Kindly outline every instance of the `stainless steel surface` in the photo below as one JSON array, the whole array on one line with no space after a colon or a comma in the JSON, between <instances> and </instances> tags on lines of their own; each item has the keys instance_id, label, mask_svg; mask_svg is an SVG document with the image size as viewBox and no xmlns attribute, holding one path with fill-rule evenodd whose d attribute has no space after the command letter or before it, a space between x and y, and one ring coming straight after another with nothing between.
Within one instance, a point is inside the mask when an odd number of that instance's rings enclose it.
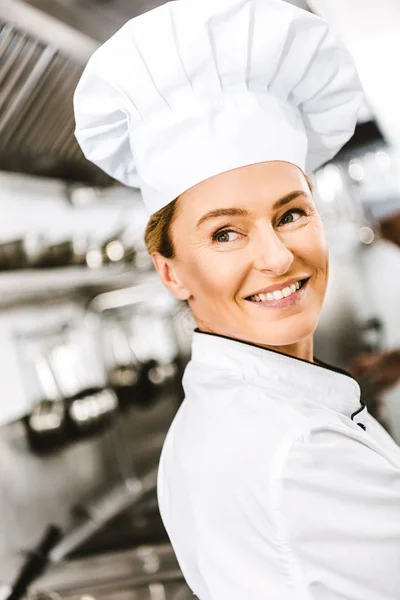
<instances>
[{"instance_id":1,"label":"stainless steel surface","mask_svg":"<svg viewBox=\"0 0 400 600\"><path fill-rule=\"evenodd\" d=\"M124 511L135 506L145 495L156 490L157 472L157 468L153 468L140 479L132 477L128 479L121 485L108 492L86 508L88 515L87 520L81 525L72 530L50 553L50 558L51 562L58 563L76 551L96 533L110 521Z\"/></svg>"},{"instance_id":2,"label":"stainless steel surface","mask_svg":"<svg viewBox=\"0 0 400 600\"><path fill-rule=\"evenodd\" d=\"M110 237L104 241L100 240L91 241L91 237L89 233L66 236L66 234L60 239L51 239L43 232L37 231L36 233L13 239L4 240L0 242L0 270L18 270L30 268L49 268L71 266L86 266L93 269L98 269L106 265L115 264L124 265L135 268L136 243L132 241L126 242L123 237L123 232L117 231Z\"/></svg>"},{"instance_id":3,"label":"stainless steel surface","mask_svg":"<svg viewBox=\"0 0 400 600\"><path fill-rule=\"evenodd\" d=\"M10 127L7 135L6 130L12 119L20 113L28 99L43 77L46 71L50 66L56 54L56 49L51 47L45 47L33 65L23 82L14 94L13 103L9 103L0 123L0 133L3 138L3 142L9 142L12 134L12 130ZM6 98L8 92L11 95L20 75L29 64L30 60L33 59L37 46L34 41L27 49L26 53L19 65L19 67L14 73L14 78L9 81L8 90L6 84L2 91L3 98Z\"/></svg>"},{"instance_id":4,"label":"stainless steel surface","mask_svg":"<svg viewBox=\"0 0 400 600\"><path fill-rule=\"evenodd\" d=\"M147 301L150 298L156 297L162 289L162 285L158 277L154 276L151 281L132 287L105 293L97 296L92 300L88 306L88 310L97 313L102 313L106 311L142 303Z\"/></svg>"},{"instance_id":5,"label":"stainless steel surface","mask_svg":"<svg viewBox=\"0 0 400 600\"><path fill-rule=\"evenodd\" d=\"M70 561L50 569L46 575L39 580L31 590L30 598L38 598L41 591L47 590L63 599L72 600L86 598L124 600L122 599L137 600L181 600L193 598L193 594L183 581L182 575L170 544L158 544L141 546L133 550L111 553L100 556Z\"/></svg>"},{"instance_id":6,"label":"stainless steel surface","mask_svg":"<svg viewBox=\"0 0 400 600\"><path fill-rule=\"evenodd\" d=\"M34 547L48 523L53 523L61 527L65 536L53 558L62 557L70 549L75 549L78 538L83 542L87 534L95 534L100 523L112 516L116 508L126 508L124 514L85 543L85 553L91 553L119 547L133 547L143 543L167 541L154 497L154 476L166 431L177 409L177 397L164 395L155 406L145 411L133 407L117 417L112 429L44 456L35 455L30 452L22 422L16 422L0 428L0 509L2 528L0 539L0 583L11 584L24 559L24 552ZM140 505L130 508L144 491L150 492ZM138 480L142 482L140 489L135 487ZM94 524L88 525L91 516Z\"/></svg>"},{"instance_id":7,"label":"stainless steel surface","mask_svg":"<svg viewBox=\"0 0 400 600\"><path fill-rule=\"evenodd\" d=\"M27 419L0 428L0 452L7 460L0 468L0 511L7 520L0 543L0 583L11 583L23 558L23 551L33 547L47 524L53 524L63 529L63 538L51 555L51 562L61 561L73 553L95 553L118 548L133 547L145 542L159 542L167 538L159 516L156 495L156 480L159 455L166 432L180 402L176 369L170 374L166 368L180 351L173 330L159 326L158 321L171 320L170 300L162 302L162 294L150 285L143 285L135 296L131 289L128 307L120 307L121 299L111 294L108 303L91 304L99 308L99 313L73 313L46 326L33 323L25 330L19 330L17 338L27 393L33 407L38 400L54 403L54 408L65 404L65 415L54 415L52 411L30 414L28 437L25 430ZM116 398L114 390L109 390L100 337L99 322L103 316L100 308L105 308L108 318L116 316L110 308L110 300L129 315L138 338L134 340L139 361L143 365L154 356L156 368L145 373L151 381L153 399L143 398L141 409L130 401L124 406L114 403L112 418L95 430L92 426L92 405L106 392ZM60 432L60 440L47 439L48 445L32 444L32 424L37 424L35 434ZM137 397L151 391L145 387L137 391ZM80 401L89 402L91 406L81 406ZM81 408L84 420L78 423ZM54 416L60 416L54 427Z\"/></svg>"},{"instance_id":8,"label":"stainless steel surface","mask_svg":"<svg viewBox=\"0 0 400 600\"><path fill-rule=\"evenodd\" d=\"M78 64L84 64L99 45L96 39L81 33L77 27L72 27L56 16L52 16L51 11L40 10L40 2L36 3L39 7L35 7L35 2L30 3L20 0L2 0L0 4L0 19L15 24L20 29L39 41L46 45L50 45L58 48L61 53ZM57 8L56 0L51 0L47 3L49 7ZM92 11L92 19L96 17L96 11Z\"/></svg>"},{"instance_id":9,"label":"stainless steel surface","mask_svg":"<svg viewBox=\"0 0 400 600\"><path fill-rule=\"evenodd\" d=\"M74 124L72 97L87 57L80 63L72 60L60 52L56 43L49 44L27 33L11 19L7 21L4 15L17 16L15 10L6 10L8 5L0 4L0 116L0 170L14 170L24 172L58 176L65 179L86 180L103 184L112 181L84 158L74 137Z\"/></svg>"},{"instance_id":10,"label":"stainless steel surface","mask_svg":"<svg viewBox=\"0 0 400 600\"><path fill-rule=\"evenodd\" d=\"M4 310L18 306L31 306L36 304L51 305L62 300L75 298L81 302L87 302L105 290L113 290L140 283L146 279L145 275L139 276L130 268L117 265L111 265L98 269L92 269L82 266L65 267L45 270L39 269L29 269L21 271L8 271L0 275L0 309Z\"/></svg>"}]
</instances>

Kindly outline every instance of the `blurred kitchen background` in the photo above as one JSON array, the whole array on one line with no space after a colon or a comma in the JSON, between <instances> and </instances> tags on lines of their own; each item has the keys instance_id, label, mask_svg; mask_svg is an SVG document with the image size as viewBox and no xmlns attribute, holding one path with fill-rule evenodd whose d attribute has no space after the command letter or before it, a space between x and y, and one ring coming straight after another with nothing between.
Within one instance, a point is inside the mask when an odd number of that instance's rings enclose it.
<instances>
[{"instance_id":1,"label":"blurred kitchen background","mask_svg":"<svg viewBox=\"0 0 400 600\"><path fill-rule=\"evenodd\" d=\"M122 187L85 160L75 140L71 97L85 64L92 52L127 20L160 4L159 0L0 0L0 553L0 598L22 598L84 600L186 600L193 597L183 580L159 516L156 495L157 464L164 437L182 400L181 377L190 352L191 316L171 298L157 280L142 240L146 219L139 191ZM359 354L400 348L400 245L382 238L381 215L400 213L400 79L397 64L400 48L400 4L395 0L298 0L291 2L327 17L354 54L367 96L354 137L334 160L314 175L315 197L329 237L331 260L329 289L315 340L315 356L344 368ZM400 439L400 386L377 396L366 379L361 382L364 402L399 443Z\"/></svg>"}]
</instances>

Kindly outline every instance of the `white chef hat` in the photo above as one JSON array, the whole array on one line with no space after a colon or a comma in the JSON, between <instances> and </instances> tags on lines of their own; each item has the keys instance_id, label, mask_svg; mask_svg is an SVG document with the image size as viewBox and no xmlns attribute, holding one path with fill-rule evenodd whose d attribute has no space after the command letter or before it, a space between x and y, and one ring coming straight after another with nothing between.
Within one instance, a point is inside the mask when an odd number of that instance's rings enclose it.
<instances>
[{"instance_id":1,"label":"white chef hat","mask_svg":"<svg viewBox=\"0 0 400 600\"><path fill-rule=\"evenodd\" d=\"M361 87L352 58L342 44L330 33L327 23L318 17L281 0L175 0L131 20L96 51L87 64L74 96L77 139L86 157L116 179L129 186L140 187L146 207L152 214L199 182L217 174L246 165L273 160L292 162L307 172L311 172L333 157L353 134L362 99Z\"/></svg>"}]
</instances>

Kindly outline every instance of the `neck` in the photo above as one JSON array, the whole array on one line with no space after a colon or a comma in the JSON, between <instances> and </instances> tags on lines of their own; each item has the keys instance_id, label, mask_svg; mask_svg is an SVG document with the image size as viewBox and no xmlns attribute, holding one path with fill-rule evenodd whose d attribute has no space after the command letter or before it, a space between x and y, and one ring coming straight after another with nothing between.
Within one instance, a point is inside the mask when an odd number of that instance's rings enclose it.
<instances>
[{"instance_id":1,"label":"neck","mask_svg":"<svg viewBox=\"0 0 400 600\"><path fill-rule=\"evenodd\" d=\"M313 336L311 335L295 343L281 346L277 345L271 345L255 343L252 340L246 339L239 340L264 348L269 349L297 358L313 363L314 362L313 355ZM214 331L203 323L196 323L200 331L223 336L233 339L237 339L226 333L217 331Z\"/></svg>"},{"instance_id":2,"label":"neck","mask_svg":"<svg viewBox=\"0 0 400 600\"><path fill-rule=\"evenodd\" d=\"M309 335L309 337L296 343L282 346L261 345L263 347L280 352L288 355L293 357L302 359L312 363L314 362L313 355L313 337Z\"/></svg>"}]
</instances>

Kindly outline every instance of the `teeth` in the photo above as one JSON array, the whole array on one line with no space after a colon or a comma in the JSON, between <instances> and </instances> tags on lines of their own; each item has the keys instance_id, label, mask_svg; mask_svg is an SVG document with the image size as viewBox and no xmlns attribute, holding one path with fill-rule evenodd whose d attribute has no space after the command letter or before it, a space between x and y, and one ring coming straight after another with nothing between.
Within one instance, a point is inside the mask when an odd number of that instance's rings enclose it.
<instances>
[{"instance_id":1,"label":"teeth","mask_svg":"<svg viewBox=\"0 0 400 600\"><path fill-rule=\"evenodd\" d=\"M272 293L260 294L250 297L252 301L261 302L276 300L278 300L291 295L298 290L301 286L300 282L296 282L296 284L292 284L286 287L281 290L276 290Z\"/></svg>"}]
</instances>

